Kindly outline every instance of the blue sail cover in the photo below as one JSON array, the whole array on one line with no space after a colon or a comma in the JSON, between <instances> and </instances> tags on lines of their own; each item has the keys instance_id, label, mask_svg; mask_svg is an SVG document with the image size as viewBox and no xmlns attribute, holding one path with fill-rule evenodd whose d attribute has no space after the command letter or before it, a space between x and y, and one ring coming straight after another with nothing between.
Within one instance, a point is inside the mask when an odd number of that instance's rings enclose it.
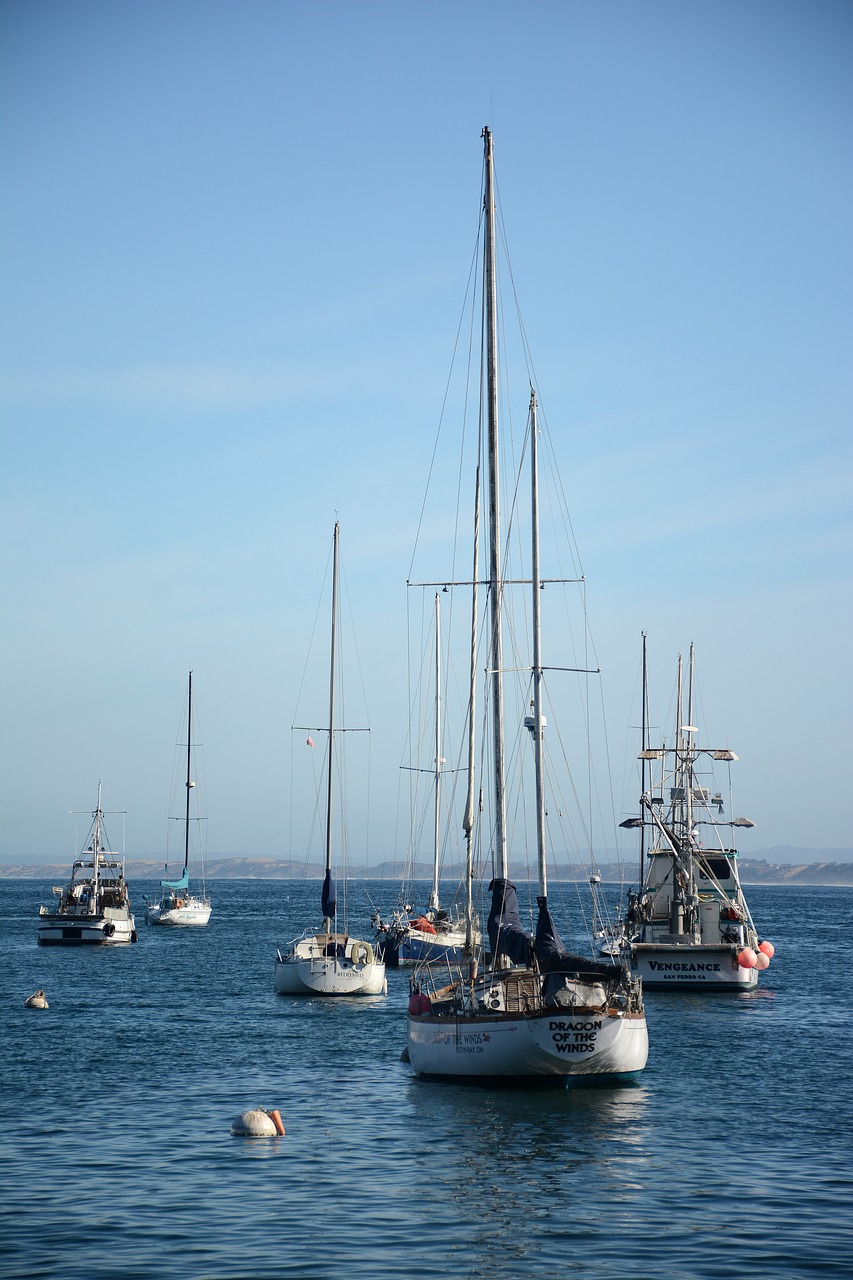
<instances>
[{"instance_id":1,"label":"blue sail cover","mask_svg":"<svg viewBox=\"0 0 853 1280\"><path fill-rule=\"evenodd\" d=\"M330 919L334 918L336 911L336 887L331 875L331 871L327 869L322 890L322 909L324 917Z\"/></svg>"},{"instance_id":2,"label":"blue sail cover","mask_svg":"<svg viewBox=\"0 0 853 1280\"><path fill-rule=\"evenodd\" d=\"M528 964L531 958L531 944L520 918L516 887L509 880L498 878L492 880L489 887L493 895L487 926L493 961L501 954L515 963Z\"/></svg>"},{"instance_id":3,"label":"blue sail cover","mask_svg":"<svg viewBox=\"0 0 853 1280\"><path fill-rule=\"evenodd\" d=\"M185 865L181 878L178 880L161 880L160 884L162 888L167 888L177 890L188 890L188 869Z\"/></svg>"}]
</instances>

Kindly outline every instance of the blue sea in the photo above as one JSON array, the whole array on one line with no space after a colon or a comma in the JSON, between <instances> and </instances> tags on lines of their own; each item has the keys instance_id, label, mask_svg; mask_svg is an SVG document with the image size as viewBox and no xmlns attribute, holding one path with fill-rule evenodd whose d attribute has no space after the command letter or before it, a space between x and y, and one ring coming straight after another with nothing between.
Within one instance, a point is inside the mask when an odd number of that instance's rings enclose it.
<instances>
[{"instance_id":1,"label":"blue sea","mask_svg":"<svg viewBox=\"0 0 853 1280\"><path fill-rule=\"evenodd\" d=\"M416 1280L515 1280L574 1277L586 1280L736 1280L773 1277L849 1277L853 1271L851 1050L853 889L752 887L747 896L760 933L774 942L777 954L754 993L707 995L647 993L650 1063L634 1087L533 1091L421 1082L403 1061L408 974L390 971L388 997L363 1001L299 1000L275 996L274 949L320 917L318 883L231 881L210 884L215 910L208 929L175 931L142 926L143 885L131 886L141 941L129 948L38 948L36 906L49 898L49 882L0 880L3 1052L0 1275L21 1280L148 1280L176 1276L208 1280ZM268 1140L237 1139L228 1132L235 1115L259 1105L280 1110L287 1134ZM392 886L350 884L350 927L367 927L371 902L392 906ZM25 1010L23 1000L39 986L48 993L49 1011Z\"/></svg>"}]
</instances>

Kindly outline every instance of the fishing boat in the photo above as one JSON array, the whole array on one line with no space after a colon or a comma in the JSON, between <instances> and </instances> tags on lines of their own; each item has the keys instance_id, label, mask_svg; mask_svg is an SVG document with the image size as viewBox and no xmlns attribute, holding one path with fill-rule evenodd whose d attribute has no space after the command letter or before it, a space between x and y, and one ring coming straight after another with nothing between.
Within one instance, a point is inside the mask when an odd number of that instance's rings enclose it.
<instances>
[{"instance_id":1,"label":"fishing boat","mask_svg":"<svg viewBox=\"0 0 853 1280\"><path fill-rule=\"evenodd\" d=\"M713 768L737 762L738 757L729 747L709 748L698 745L694 720L694 645L690 645L687 676L686 721L683 660L678 658L674 747L649 745L646 638L644 634L640 817L627 818L621 826L640 830L638 891L630 894L624 924L624 937L633 969L647 989L702 991L742 991L754 988L774 953L773 943L759 938L740 882L737 850L731 843L731 830L755 826L748 818L724 819L725 798L713 781Z\"/></svg>"},{"instance_id":2,"label":"fishing boat","mask_svg":"<svg viewBox=\"0 0 853 1280\"><path fill-rule=\"evenodd\" d=\"M108 844L104 826L104 812L101 807L101 785L99 781L96 808L92 815L92 822L83 850L72 866L70 878L65 886L54 886L53 891L59 902L52 907L42 905L39 909L38 943L42 945L116 945L137 942L137 932L130 906L123 854L108 851Z\"/></svg>"},{"instance_id":3,"label":"fishing boat","mask_svg":"<svg viewBox=\"0 0 853 1280\"><path fill-rule=\"evenodd\" d=\"M479 383L485 388L489 524L487 589L489 614L486 678L490 748L486 773L490 773L488 954L473 946L475 831L480 828L485 799L477 800L474 710L478 667L479 481L474 504L474 556L471 586L470 675L468 729L468 788L463 821L466 849L466 917L468 931L462 964L451 981L440 986L428 965L414 971L409 996L406 1057L416 1073L428 1077L531 1084L620 1083L634 1079L647 1063L648 1037L640 982L622 962L604 963L565 949L549 904L546 835L549 825L545 744L544 675L540 600L547 581L540 573L537 394L531 388L525 447L529 460L531 498L529 572L514 580L503 572L505 550L501 525L498 402L498 333L505 333L497 315L495 201L492 133L486 127L484 138L484 202L482 343L486 366ZM532 745L533 784L530 808L537 866L536 925L533 934L522 924L517 886L509 877L507 771L518 757L505 730L504 676L522 669L519 632L507 632L513 646L511 662L504 659L504 613L509 595L524 586L530 591L529 640L533 651L524 665L525 714L518 730ZM516 774L524 790L530 792L529 766ZM514 831L524 807L519 803L512 808ZM513 504L513 525L520 523Z\"/></svg>"},{"instance_id":4,"label":"fishing boat","mask_svg":"<svg viewBox=\"0 0 853 1280\"><path fill-rule=\"evenodd\" d=\"M175 927L208 925L211 913L211 903L206 891L204 880L204 861L201 857L201 891L191 891L189 876L191 829L193 822L199 824L203 821L200 816L193 817L191 810L191 796L198 795L197 784L193 777L193 708L192 671L190 671L188 681L185 799L185 810L180 820L184 825L183 864L181 876L177 879L164 879L160 881L161 894L158 901L146 901L145 919L148 924Z\"/></svg>"},{"instance_id":5,"label":"fishing boat","mask_svg":"<svg viewBox=\"0 0 853 1280\"><path fill-rule=\"evenodd\" d=\"M387 992L386 965L376 956L371 942L349 935L344 918L342 929L338 927L337 894L332 869L335 741L337 629L340 527L336 521L333 538L333 559L326 804L325 853L325 872L321 892L322 927L310 928L284 950L277 950L275 965L275 990L280 995L334 997L383 995Z\"/></svg>"},{"instance_id":6,"label":"fishing boat","mask_svg":"<svg viewBox=\"0 0 853 1280\"><path fill-rule=\"evenodd\" d=\"M442 804L442 783L445 761L442 752L442 707L441 620L440 594L436 591L434 605L434 670L435 684L434 707L434 763L430 772L433 780L432 799L432 879L427 907L423 912L413 913L413 906L405 901L409 885L403 884L402 904L394 910L389 921L383 921L378 911L371 919L375 929L374 946L388 968L425 962L460 962L466 939L466 921L462 912L441 905L440 896ZM479 944L478 929L473 943Z\"/></svg>"}]
</instances>

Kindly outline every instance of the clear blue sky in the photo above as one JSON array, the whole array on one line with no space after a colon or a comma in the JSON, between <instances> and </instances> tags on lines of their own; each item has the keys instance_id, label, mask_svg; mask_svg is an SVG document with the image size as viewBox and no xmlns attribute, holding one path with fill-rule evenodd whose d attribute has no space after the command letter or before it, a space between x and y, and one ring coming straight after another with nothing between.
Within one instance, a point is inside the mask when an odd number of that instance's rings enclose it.
<instances>
[{"instance_id":1,"label":"clear blue sky","mask_svg":"<svg viewBox=\"0 0 853 1280\"><path fill-rule=\"evenodd\" d=\"M477 224L483 124L494 128L498 177L517 288L584 559L605 690L618 796L635 746L640 631L648 631L653 681L666 705L677 655L695 640L706 726L739 753L736 807L758 823L742 852L779 843L836 848L851 845L851 164L851 8L847 0L598 0L586 3L394 3L2 0L0 54L2 221L2 751L0 859L17 862L63 859L74 847L69 809L89 806L101 778L106 808L126 809L129 857L162 851L175 740L188 668L193 667L205 750L210 853L288 856L290 727L335 516L341 518L372 733L371 857L393 853L406 713L405 580Z\"/></svg>"}]
</instances>

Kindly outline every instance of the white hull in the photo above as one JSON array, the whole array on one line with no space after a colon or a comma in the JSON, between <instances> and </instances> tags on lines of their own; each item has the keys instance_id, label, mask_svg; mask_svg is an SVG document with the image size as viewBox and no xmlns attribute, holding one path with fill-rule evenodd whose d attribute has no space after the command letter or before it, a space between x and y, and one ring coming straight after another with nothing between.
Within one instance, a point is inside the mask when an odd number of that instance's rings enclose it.
<instances>
[{"instance_id":1,"label":"white hull","mask_svg":"<svg viewBox=\"0 0 853 1280\"><path fill-rule=\"evenodd\" d=\"M613 1077L627 1079L644 1068L648 1054L648 1036L645 1015L607 1012L550 1009L527 1015L507 1014L491 1016L443 1017L410 1014L408 1020L408 1056L413 1069L421 1075L438 1076L525 1078L534 1077Z\"/></svg>"},{"instance_id":2,"label":"white hull","mask_svg":"<svg viewBox=\"0 0 853 1280\"><path fill-rule=\"evenodd\" d=\"M39 945L116 945L127 944L138 941L133 914L116 910L104 915L42 914L39 919L38 940Z\"/></svg>"},{"instance_id":3,"label":"white hull","mask_svg":"<svg viewBox=\"0 0 853 1280\"><path fill-rule=\"evenodd\" d=\"M725 990L736 991L754 989L758 984L758 970L740 967L737 962L738 947L726 945L635 943L631 946L631 970L642 978L644 990Z\"/></svg>"},{"instance_id":4,"label":"white hull","mask_svg":"<svg viewBox=\"0 0 853 1280\"><path fill-rule=\"evenodd\" d=\"M320 934L297 941L287 956L277 955L275 969L275 989L278 994L306 996L367 996L387 994L387 982L384 962L375 960L370 943L336 934Z\"/></svg>"},{"instance_id":5,"label":"white hull","mask_svg":"<svg viewBox=\"0 0 853 1280\"><path fill-rule=\"evenodd\" d=\"M161 904L150 904L146 909L146 922L151 925L176 926L202 926L207 925L211 914L211 904L200 899L196 900L188 899L179 907L165 907Z\"/></svg>"}]
</instances>

